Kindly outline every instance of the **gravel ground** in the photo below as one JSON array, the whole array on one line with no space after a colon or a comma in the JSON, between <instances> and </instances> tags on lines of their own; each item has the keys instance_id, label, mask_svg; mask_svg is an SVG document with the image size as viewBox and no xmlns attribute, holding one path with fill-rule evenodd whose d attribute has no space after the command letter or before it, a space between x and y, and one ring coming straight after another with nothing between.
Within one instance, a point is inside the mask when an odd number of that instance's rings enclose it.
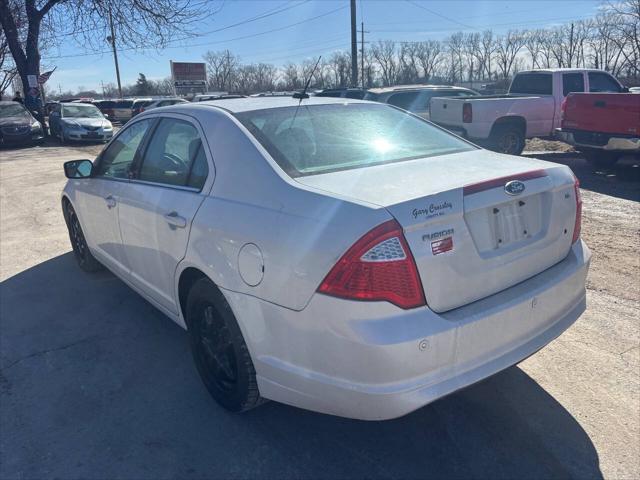
<instances>
[{"instance_id":1,"label":"gravel ground","mask_svg":"<svg viewBox=\"0 0 640 480\"><path fill-rule=\"evenodd\" d=\"M588 309L565 334L528 360L466 390L453 394L401 419L385 422L358 422L304 411L271 402L243 416L226 414L209 399L192 366L184 332L110 274L86 275L75 267L59 205L59 194L64 182L62 163L67 159L92 158L101 146L60 147L53 144L42 147L0 151L0 478L268 478L285 477L382 478L435 477L458 478L640 478L640 167L629 158L613 171L595 171L574 152L546 153L543 158L569 164L581 181L584 202L583 237L594 253L588 281ZM529 150L542 151L541 143L530 143Z\"/></svg>"}]
</instances>

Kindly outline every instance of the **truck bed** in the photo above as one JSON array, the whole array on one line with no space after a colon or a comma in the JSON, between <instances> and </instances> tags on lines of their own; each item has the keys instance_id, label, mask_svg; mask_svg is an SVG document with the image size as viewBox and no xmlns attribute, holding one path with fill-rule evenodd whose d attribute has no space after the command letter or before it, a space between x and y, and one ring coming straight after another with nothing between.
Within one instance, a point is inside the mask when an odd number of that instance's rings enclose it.
<instances>
[{"instance_id":1,"label":"truck bed","mask_svg":"<svg viewBox=\"0 0 640 480\"><path fill-rule=\"evenodd\" d=\"M571 93L566 99L563 109L562 130L576 130L590 132L636 136L640 134L640 95L629 93Z\"/></svg>"}]
</instances>

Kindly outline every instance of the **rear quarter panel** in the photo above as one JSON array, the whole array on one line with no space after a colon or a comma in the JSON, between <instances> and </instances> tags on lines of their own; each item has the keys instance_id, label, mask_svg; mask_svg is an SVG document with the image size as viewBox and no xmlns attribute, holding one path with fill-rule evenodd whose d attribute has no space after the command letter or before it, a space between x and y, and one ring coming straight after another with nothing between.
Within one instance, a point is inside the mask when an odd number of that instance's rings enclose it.
<instances>
[{"instance_id":1,"label":"rear quarter panel","mask_svg":"<svg viewBox=\"0 0 640 480\"><path fill-rule=\"evenodd\" d=\"M201 206L193 222L186 257L179 266L176 278L176 284L181 271L190 266L199 268L221 288L250 295L295 310L303 309L326 275L340 257L355 241L372 228L391 217L384 208L324 194L320 191L299 184L286 176L247 131L228 115L217 112L214 120L203 122L215 164L216 176L212 190ZM262 281L256 286L247 285L240 275L238 257L243 245L255 244L261 252L264 268Z\"/></svg>"}]
</instances>

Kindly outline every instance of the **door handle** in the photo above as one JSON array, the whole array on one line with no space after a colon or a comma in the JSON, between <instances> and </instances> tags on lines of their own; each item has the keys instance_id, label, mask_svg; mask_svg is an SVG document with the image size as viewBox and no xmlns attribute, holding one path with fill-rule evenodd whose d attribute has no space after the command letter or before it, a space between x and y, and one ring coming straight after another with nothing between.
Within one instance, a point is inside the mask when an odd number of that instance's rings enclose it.
<instances>
[{"instance_id":1,"label":"door handle","mask_svg":"<svg viewBox=\"0 0 640 480\"><path fill-rule=\"evenodd\" d=\"M164 218L170 226L178 228L185 228L187 223L187 219L179 215L176 211L169 212L171 213L164 214Z\"/></svg>"},{"instance_id":2,"label":"door handle","mask_svg":"<svg viewBox=\"0 0 640 480\"><path fill-rule=\"evenodd\" d=\"M116 202L115 198L111 195L108 196L104 198L108 209L111 209L115 207L116 206Z\"/></svg>"}]
</instances>

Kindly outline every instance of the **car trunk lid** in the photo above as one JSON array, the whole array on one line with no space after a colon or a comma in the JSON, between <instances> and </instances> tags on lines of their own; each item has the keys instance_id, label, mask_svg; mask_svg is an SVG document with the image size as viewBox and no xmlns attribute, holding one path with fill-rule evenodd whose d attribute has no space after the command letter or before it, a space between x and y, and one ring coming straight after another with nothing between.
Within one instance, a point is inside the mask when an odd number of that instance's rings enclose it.
<instances>
[{"instance_id":1,"label":"car trunk lid","mask_svg":"<svg viewBox=\"0 0 640 480\"><path fill-rule=\"evenodd\" d=\"M303 183L362 201L382 204L401 225L417 266L428 305L436 312L444 312L491 295L532 277L565 258L571 246L576 208L573 177L566 167L535 160L527 160L480 151L464 153L386 166L383 183L373 170L381 167L349 171L351 180L347 184L347 171L298 179Z\"/></svg>"}]
</instances>

